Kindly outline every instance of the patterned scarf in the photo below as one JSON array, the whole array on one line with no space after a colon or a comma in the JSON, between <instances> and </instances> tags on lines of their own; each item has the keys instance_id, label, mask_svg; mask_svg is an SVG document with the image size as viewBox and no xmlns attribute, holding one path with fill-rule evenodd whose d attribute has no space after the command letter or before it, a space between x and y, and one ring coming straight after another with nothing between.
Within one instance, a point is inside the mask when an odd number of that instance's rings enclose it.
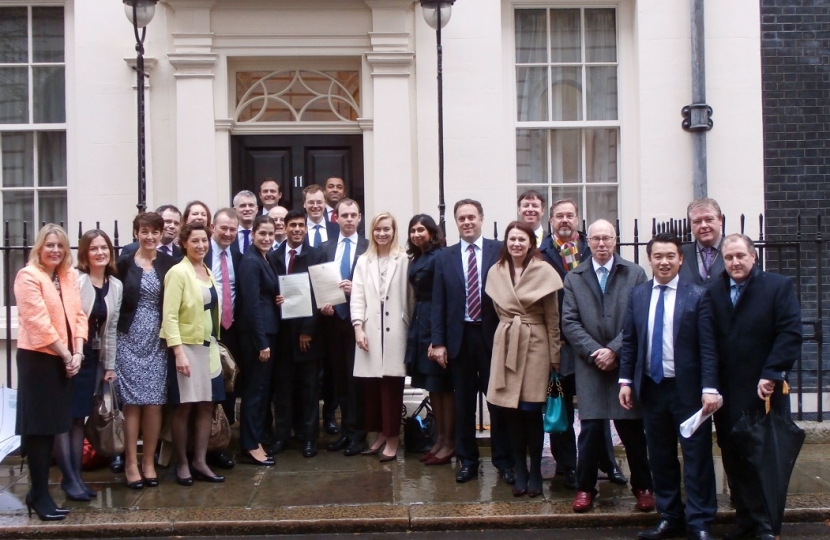
<instances>
[{"instance_id":1,"label":"patterned scarf","mask_svg":"<svg viewBox=\"0 0 830 540\"><path fill-rule=\"evenodd\" d=\"M577 243L576 241L569 241L565 242L554 236L553 238L557 248L559 251L564 267L569 271L577 267L579 263L579 255Z\"/></svg>"}]
</instances>

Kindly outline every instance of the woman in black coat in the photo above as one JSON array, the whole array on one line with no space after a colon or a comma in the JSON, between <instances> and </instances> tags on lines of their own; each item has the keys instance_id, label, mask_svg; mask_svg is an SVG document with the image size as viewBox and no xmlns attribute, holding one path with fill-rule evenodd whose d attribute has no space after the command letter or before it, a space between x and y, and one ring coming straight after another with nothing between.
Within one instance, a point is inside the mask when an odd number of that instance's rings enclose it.
<instances>
[{"instance_id":1,"label":"woman in black coat","mask_svg":"<svg viewBox=\"0 0 830 540\"><path fill-rule=\"evenodd\" d=\"M265 424L266 412L269 405L269 390L277 344L278 314L276 299L278 292L278 277L266 258L274 243L275 221L267 215L259 215L253 223L253 244L243 257L236 280L238 284L237 293L240 305L241 323L240 339L242 371L246 374L242 381L240 425L240 444L243 451L242 460L252 464L266 466L274 465L274 459L267 455L261 444Z\"/></svg>"}]
</instances>

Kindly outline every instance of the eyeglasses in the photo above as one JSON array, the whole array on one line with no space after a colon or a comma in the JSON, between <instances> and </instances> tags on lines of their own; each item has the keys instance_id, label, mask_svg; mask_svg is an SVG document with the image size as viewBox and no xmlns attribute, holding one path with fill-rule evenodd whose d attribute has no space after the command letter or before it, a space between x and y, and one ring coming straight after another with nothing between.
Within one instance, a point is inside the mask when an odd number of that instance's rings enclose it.
<instances>
[{"instance_id":1,"label":"eyeglasses","mask_svg":"<svg viewBox=\"0 0 830 540\"><path fill-rule=\"evenodd\" d=\"M577 215L572 213L569 213L565 214L555 214L554 217L555 219L560 220L564 219L573 220L576 216Z\"/></svg>"},{"instance_id":2,"label":"eyeglasses","mask_svg":"<svg viewBox=\"0 0 830 540\"><path fill-rule=\"evenodd\" d=\"M610 236L593 236L588 238L589 241L593 243L603 243L608 244L612 243L615 239L614 237Z\"/></svg>"}]
</instances>

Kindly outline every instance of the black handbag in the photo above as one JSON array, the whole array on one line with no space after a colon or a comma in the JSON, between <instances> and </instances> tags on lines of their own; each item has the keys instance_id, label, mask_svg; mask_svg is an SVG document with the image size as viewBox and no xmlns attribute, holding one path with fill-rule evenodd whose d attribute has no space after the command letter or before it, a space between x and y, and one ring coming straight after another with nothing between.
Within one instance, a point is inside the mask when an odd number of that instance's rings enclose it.
<instances>
[{"instance_id":1,"label":"black handbag","mask_svg":"<svg viewBox=\"0 0 830 540\"><path fill-rule=\"evenodd\" d=\"M409 416L404 419L404 447L407 452L422 453L429 451L434 446L436 438L436 432L435 421L430 404L429 397L425 397L416 410ZM425 411L424 416L421 416L421 411Z\"/></svg>"}]
</instances>

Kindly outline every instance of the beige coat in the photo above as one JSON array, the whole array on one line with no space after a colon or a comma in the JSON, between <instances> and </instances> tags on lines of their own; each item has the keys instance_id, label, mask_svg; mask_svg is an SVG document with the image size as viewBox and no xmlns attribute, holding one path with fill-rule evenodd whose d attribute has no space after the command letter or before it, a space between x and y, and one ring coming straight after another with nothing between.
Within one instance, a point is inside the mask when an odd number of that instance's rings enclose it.
<instances>
[{"instance_id":1,"label":"beige coat","mask_svg":"<svg viewBox=\"0 0 830 540\"><path fill-rule=\"evenodd\" d=\"M408 272L409 260L403 251L394 256L390 256L387 270L386 291L381 291L379 287L379 266L376 256L365 254L359 257L354 272L350 304L352 324L361 323L368 340L368 352L356 347L354 370L354 376L359 377L379 378L385 376L404 377L406 373L404 362L408 330L412 306L412 293L408 283Z\"/></svg>"},{"instance_id":2,"label":"beige coat","mask_svg":"<svg viewBox=\"0 0 830 540\"><path fill-rule=\"evenodd\" d=\"M512 283L509 266L496 264L489 271L485 291L492 299L499 318L499 324L495 333L487 400L494 405L510 408L517 408L520 402L545 402L548 380L551 367L558 369L560 361L560 335L557 291L563 287L561 279L551 266L540 260L532 259L516 284Z\"/></svg>"}]
</instances>

